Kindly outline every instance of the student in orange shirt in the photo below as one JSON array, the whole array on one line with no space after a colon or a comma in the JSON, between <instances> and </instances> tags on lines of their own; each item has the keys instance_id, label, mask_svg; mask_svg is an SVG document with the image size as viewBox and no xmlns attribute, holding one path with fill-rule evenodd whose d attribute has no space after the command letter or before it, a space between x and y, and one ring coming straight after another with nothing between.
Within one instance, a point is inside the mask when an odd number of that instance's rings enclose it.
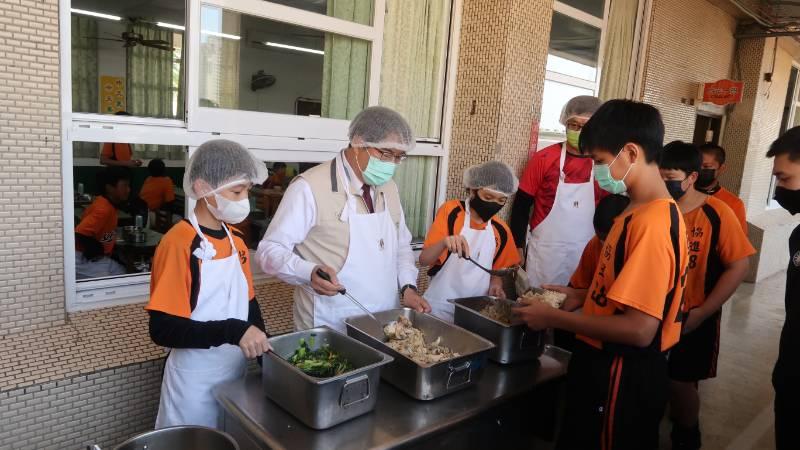
<instances>
[{"instance_id":1,"label":"student in orange shirt","mask_svg":"<svg viewBox=\"0 0 800 450\"><path fill-rule=\"evenodd\" d=\"M126 274L125 268L112 258L116 237L116 230L118 222L117 209L126 202L130 193L130 174L127 169L115 167L101 170L97 176L97 182L99 194L83 213L80 222L75 228L76 250L76 280Z\"/></svg>"},{"instance_id":2,"label":"student in orange shirt","mask_svg":"<svg viewBox=\"0 0 800 450\"><path fill-rule=\"evenodd\" d=\"M175 194L172 180L166 174L166 166L162 159L153 159L148 164L149 175L145 180L140 191L139 196L147 205L149 211L155 211L164 207L175 200Z\"/></svg>"},{"instance_id":3,"label":"student in orange shirt","mask_svg":"<svg viewBox=\"0 0 800 450\"><path fill-rule=\"evenodd\" d=\"M511 168L502 162L492 161L470 167L464 173L463 184L469 194L466 200L451 199L440 207L429 231L419 258L420 264L430 267L431 282L423 297L429 302L433 315L453 323L454 306L446 300L450 299L488 295L505 298L501 277L491 276L463 257L469 257L483 267L497 269L508 268L519 264L521 260L514 244L513 237L506 223L496 215L516 190L518 181Z\"/></svg>"},{"instance_id":4,"label":"student in orange shirt","mask_svg":"<svg viewBox=\"0 0 800 450\"><path fill-rule=\"evenodd\" d=\"M700 191L713 196L721 200L725 203L732 209L746 234L748 233L744 203L737 196L720 185L718 180L719 176L725 172L726 168L725 162L726 158L725 149L718 145L709 143L699 147L702 157L702 166L695 184L695 188Z\"/></svg>"},{"instance_id":5,"label":"student in orange shirt","mask_svg":"<svg viewBox=\"0 0 800 450\"><path fill-rule=\"evenodd\" d=\"M270 350L264 324L253 288L248 249L240 232L227 224L241 222L249 213L248 191L252 184L262 182L266 177L265 165L240 144L224 140L213 140L200 145L188 162L184 179L185 194L197 201L188 219L178 223L167 232L157 247L152 267L150 300L146 307L150 316L149 329L152 340L157 344L171 349L165 365L156 428L181 425L217 426L218 407L211 391L216 385L242 377L245 372L247 358L255 358Z\"/></svg>"},{"instance_id":6,"label":"student in orange shirt","mask_svg":"<svg viewBox=\"0 0 800 450\"><path fill-rule=\"evenodd\" d=\"M658 449L659 424L664 412L669 392L666 352L677 343L681 332L680 313L687 259L686 229L677 205L670 195L659 173L658 162L661 156L664 128L659 112L652 106L627 100L610 100L599 108L583 128L580 141L581 151L592 154L595 164L595 175L600 187L613 194L628 193L631 203L625 212L616 219L605 241L595 273L579 314L557 309L535 301L516 309L519 316L532 329L558 328L575 333L577 338L568 369L565 419L557 445L558 450L588 449ZM580 303L578 298L567 299Z\"/></svg>"},{"instance_id":7,"label":"student in orange shirt","mask_svg":"<svg viewBox=\"0 0 800 450\"><path fill-rule=\"evenodd\" d=\"M134 168L143 165L141 160L132 158L133 152L131 145L127 143L105 143L102 148L100 156L100 164L106 166L112 166ZM114 114L120 116L130 116L130 114L124 111L120 111Z\"/></svg>"},{"instance_id":8,"label":"student in orange shirt","mask_svg":"<svg viewBox=\"0 0 800 450\"><path fill-rule=\"evenodd\" d=\"M722 200L694 189L702 163L701 154L693 144L676 141L665 146L660 166L662 176L671 194L680 207L688 232L689 259L684 299L685 320L681 340L670 352L669 369L671 382L670 409L673 423L671 448L693 450L701 448L701 435L699 425L700 401L698 391L698 381L716 377L722 307L743 280L749 267L749 256L755 253L735 214Z\"/></svg>"}]
</instances>

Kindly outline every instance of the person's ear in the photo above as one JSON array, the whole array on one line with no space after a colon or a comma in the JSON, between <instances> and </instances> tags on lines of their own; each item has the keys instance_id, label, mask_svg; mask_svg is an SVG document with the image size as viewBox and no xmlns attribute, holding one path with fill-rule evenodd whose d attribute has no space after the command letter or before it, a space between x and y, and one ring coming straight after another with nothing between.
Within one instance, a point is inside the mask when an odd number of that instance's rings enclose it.
<instances>
[{"instance_id":1,"label":"person's ear","mask_svg":"<svg viewBox=\"0 0 800 450\"><path fill-rule=\"evenodd\" d=\"M644 154L642 148L636 144L632 143L626 143L624 147L623 146L623 151L626 152L629 161L631 165L635 164L639 162L644 160L639 158L644 158Z\"/></svg>"},{"instance_id":2,"label":"person's ear","mask_svg":"<svg viewBox=\"0 0 800 450\"><path fill-rule=\"evenodd\" d=\"M693 186L694 184L697 180L699 175L698 172L692 172L687 176L686 180L688 181L689 185L689 186Z\"/></svg>"},{"instance_id":3,"label":"person's ear","mask_svg":"<svg viewBox=\"0 0 800 450\"><path fill-rule=\"evenodd\" d=\"M716 172L717 177L725 172L727 168L726 164L721 164L719 168Z\"/></svg>"}]
</instances>

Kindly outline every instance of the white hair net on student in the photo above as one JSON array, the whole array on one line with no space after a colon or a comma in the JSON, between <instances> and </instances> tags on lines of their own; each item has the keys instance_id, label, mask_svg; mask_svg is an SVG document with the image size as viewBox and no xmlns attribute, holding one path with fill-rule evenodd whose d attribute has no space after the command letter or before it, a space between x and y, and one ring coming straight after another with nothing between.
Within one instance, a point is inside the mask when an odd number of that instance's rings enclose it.
<instances>
[{"instance_id":1,"label":"white hair net on student","mask_svg":"<svg viewBox=\"0 0 800 450\"><path fill-rule=\"evenodd\" d=\"M219 139L208 141L198 147L187 163L183 181L183 188L186 195L195 200L212 195L224 189L238 184L261 183L266 179L268 174L266 166L241 144L228 140Z\"/></svg>"},{"instance_id":2,"label":"white hair net on student","mask_svg":"<svg viewBox=\"0 0 800 450\"><path fill-rule=\"evenodd\" d=\"M559 120L562 125L566 125L568 120L574 117L583 117L588 118L598 110L602 103L599 98L592 96L587 96L577 96L569 100L562 109L561 115Z\"/></svg>"},{"instance_id":3,"label":"white hair net on student","mask_svg":"<svg viewBox=\"0 0 800 450\"><path fill-rule=\"evenodd\" d=\"M496 161L490 161L485 163L471 166L465 170L463 178L463 186L469 189L489 189L507 195L511 195L517 191L518 185L518 180L510 166L502 162Z\"/></svg>"},{"instance_id":4,"label":"white hair net on student","mask_svg":"<svg viewBox=\"0 0 800 450\"><path fill-rule=\"evenodd\" d=\"M415 137L409 124L403 116L390 108L375 106L362 110L351 122L348 134L351 146L357 148L370 148L394 150L409 152L415 147Z\"/></svg>"}]
</instances>

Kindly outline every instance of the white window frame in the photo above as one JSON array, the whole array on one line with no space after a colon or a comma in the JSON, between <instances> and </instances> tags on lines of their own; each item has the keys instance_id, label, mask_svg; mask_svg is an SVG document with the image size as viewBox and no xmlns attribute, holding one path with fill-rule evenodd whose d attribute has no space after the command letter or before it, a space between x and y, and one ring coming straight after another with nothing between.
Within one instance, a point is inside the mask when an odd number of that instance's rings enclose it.
<instances>
[{"instance_id":1,"label":"white window frame","mask_svg":"<svg viewBox=\"0 0 800 450\"><path fill-rule=\"evenodd\" d=\"M594 96L598 95L601 79L608 18L610 5L610 0L605 0L603 19L576 8L554 0L553 7L553 11L564 15L568 17L596 28L600 29L600 39L596 73L595 80L592 81L572 76L549 70L545 70L545 81L549 81L589 90L591 90ZM546 131L540 131L537 146L540 147L564 140L565 134ZM548 44L548 55L550 54Z\"/></svg>"},{"instance_id":2,"label":"white window frame","mask_svg":"<svg viewBox=\"0 0 800 450\"><path fill-rule=\"evenodd\" d=\"M369 95L369 105L378 104L385 0L375 0L376 18L380 19L379 26L371 27L260 0L188 0L187 25L184 37L184 58L186 82L186 120L163 119L73 112L71 86L71 0L59 0L60 40L61 156L65 302L67 313L111 306L145 302L149 293L150 273L96 279L78 283L75 276L75 259L73 179L73 142L98 142L123 141L134 144L178 145L187 147L186 159L196 147L211 139L222 138L239 142L252 150L256 156L265 161L316 162L328 160L347 145L347 140L337 137L346 135L349 121L241 111L232 111L236 114L258 115L262 129L265 116L274 119L287 130L303 129L304 133L257 134L220 131L214 127L199 129L192 127L195 115L199 115L202 124L203 114L198 105L199 92L195 87L199 81L199 33L191 33L192 29L199 30L199 14L202 4L211 4L245 13L360 38L370 28L372 44ZM452 134L452 115L455 105L455 91L460 29L463 0L451 0L449 34L443 80L444 85L440 139L420 138L412 155L439 157L435 205L445 202L449 156L448 149ZM266 276L253 264L253 279L262 279ZM310 130L324 122L325 133ZM276 10L260 14L268 6Z\"/></svg>"}]
</instances>

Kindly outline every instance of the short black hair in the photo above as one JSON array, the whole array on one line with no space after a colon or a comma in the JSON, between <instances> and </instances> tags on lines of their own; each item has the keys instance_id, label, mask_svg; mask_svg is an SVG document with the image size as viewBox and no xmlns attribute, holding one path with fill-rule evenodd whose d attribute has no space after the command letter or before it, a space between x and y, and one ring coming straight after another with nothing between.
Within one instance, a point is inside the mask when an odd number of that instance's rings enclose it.
<instances>
[{"instance_id":1,"label":"short black hair","mask_svg":"<svg viewBox=\"0 0 800 450\"><path fill-rule=\"evenodd\" d=\"M693 144L680 141L674 141L664 146L662 157L659 166L661 169L672 170L679 170L685 172L687 176L694 172L699 173L702 166L702 156L697 147Z\"/></svg>"},{"instance_id":2,"label":"short black hair","mask_svg":"<svg viewBox=\"0 0 800 450\"><path fill-rule=\"evenodd\" d=\"M788 154L789 159L794 162L800 161L800 126L796 126L788 130L771 144L766 156L770 158L784 154Z\"/></svg>"},{"instance_id":3,"label":"short black hair","mask_svg":"<svg viewBox=\"0 0 800 450\"><path fill-rule=\"evenodd\" d=\"M598 202L593 218L593 223L595 230L598 234L607 235L611 229L615 218L623 212L630 202L630 198L626 196L617 194L613 194L605 197Z\"/></svg>"},{"instance_id":4,"label":"short black hair","mask_svg":"<svg viewBox=\"0 0 800 450\"><path fill-rule=\"evenodd\" d=\"M287 166L287 164L283 162L275 162L272 167L273 170L285 169Z\"/></svg>"},{"instance_id":5,"label":"short black hair","mask_svg":"<svg viewBox=\"0 0 800 450\"><path fill-rule=\"evenodd\" d=\"M643 147L646 162L650 163L659 161L661 155L664 137L664 127L659 110L648 104L628 100L616 99L605 102L592 116L582 129L579 144L582 153L588 154L593 150L605 150L616 156L627 143L633 143Z\"/></svg>"},{"instance_id":6,"label":"short black hair","mask_svg":"<svg viewBox=\"0 0 800 450\"><path fill-rule=\"evenodd\" d=\"M166 172L166 167L164 161L158 158L151 160L148 164L147 168L150 175L156 177L160 177L165 176Z\"/></svg>"},{"instance_id":7,"label":"short black hair","mask_svg":"<svg viewBox=\"0 0 800 450\"><path fill-rule=\"evenodd\" d=\"M112 167L107 167L98 171L96 176L97 194L102 195L106 193L106 186L111 186L116 187L120 180L128 180L130 183L131 176L130 169L124 167L110 166Z\"/></svg>"},{"instance_id":8,"label":"short black hair","mask_svg":"<svg viewBox=\"0 0 800 450\"><path fill-rule=\"evenodd\" d=\"M698 148L701 154L708 154L713 155L715 159L720 165L725 164L726 158L726 152L724 148L717 144L710 143L706 143L699 146Z\"/></svg>"}]
</instances>

